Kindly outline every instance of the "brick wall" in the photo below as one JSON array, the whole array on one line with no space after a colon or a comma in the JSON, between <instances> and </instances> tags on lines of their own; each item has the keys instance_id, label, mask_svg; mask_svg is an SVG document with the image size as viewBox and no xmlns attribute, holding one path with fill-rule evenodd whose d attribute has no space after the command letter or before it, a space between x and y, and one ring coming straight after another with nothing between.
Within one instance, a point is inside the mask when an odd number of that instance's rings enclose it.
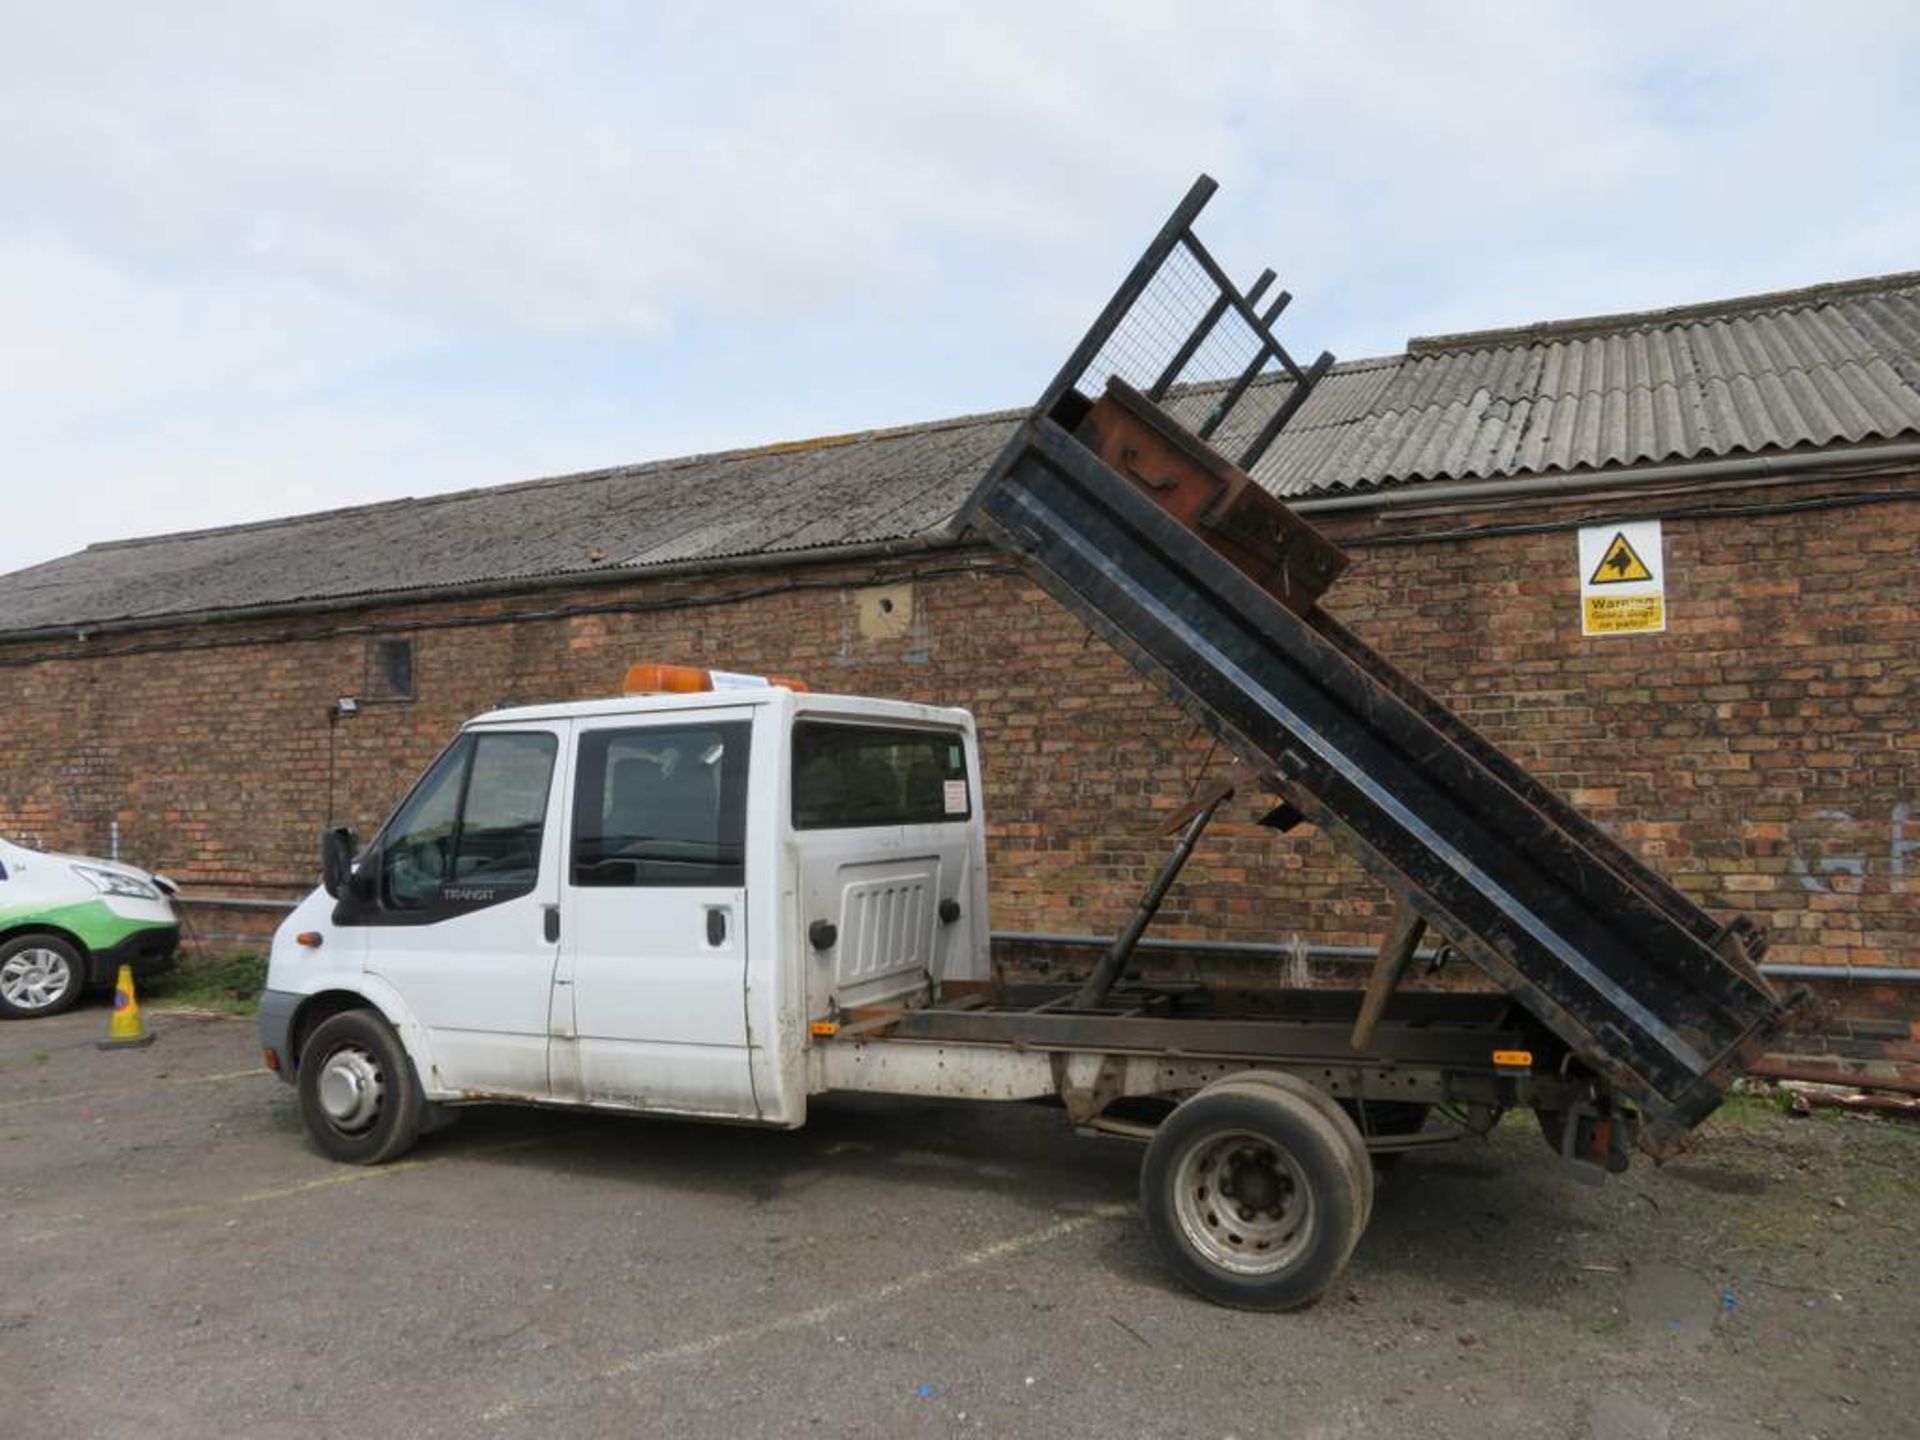
<instances>
[{"instance_id":1,"label":"brick wall","mask_svg":"<svg viewBox=\"0 0 1920 1440\"><path fill-rule=\"evenodd\" d=\"M661 658L797 673L821 687L969 706L981 720L997 928L1111 932L1166 852L1161 826L1209 765L1210 746L1190 722L1040 590L991 557L947 552L887 566L751 572L120 635L0 645L0 833L100 853L117 818L125 856L222 895L294 895L316 876L317 833L331 818L369 831L464 717L491 705L611 693L632 659ZM1328 604L1386 653L1710 907L1753 910L1774 929L1773 960L1920 965L1920 476L1803 485L1328 524L1356 558ZM1384 897L1318 838L1258 830L1248 803L1215 828L1164 913L1169 931L1221 937L1364 943L1379 934ZM1581 639L1572 524L1638 514L1664 516L1670 623L1666 635ZM414 636L418 698L329 723L331 701L365 690L365 644L371 635ZM910 579L910 611L874 625L864 586Z\"/></svg>"},{"instance_id":2,"label":"brick wall","mask_svg":"<svg viewBox=\"0 0 1920 1440\"><path fill-rule=\"evenodd\" d=\"M1668 630L1664 635L1579 638L1572 533L1557 529L1489 538L1368 545L1342 598L1362 630L1534 772L1633 845L1704 905L1756 912L1774 933L1774 961L1920 965L1920 547L1920 496L1910 479L1780 491L1665 502ZM1846 504L1867 493L1908 496L1888 503ZM1550 518L1571 521L1596 508L1590 502ZM1600 518L1624 518L1626 509L1608 505Z\"/></svg>"}]
</instances>

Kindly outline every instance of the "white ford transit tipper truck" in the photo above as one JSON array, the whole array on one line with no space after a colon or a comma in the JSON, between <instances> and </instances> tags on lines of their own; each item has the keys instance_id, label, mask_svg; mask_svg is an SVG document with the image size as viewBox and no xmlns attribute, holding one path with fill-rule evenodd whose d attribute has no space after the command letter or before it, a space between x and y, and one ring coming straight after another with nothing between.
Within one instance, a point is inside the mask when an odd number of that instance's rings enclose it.
<instances>
[{"instance_id":1,"label":"white ford transit tipper truck","mask_svg":"<svg viewBox=\"0 0 1920 1440\"><path fill-rule=\"evenodd\" d=\"M268 1065L298 1086L306 1126L326 1154L365 1164L395 1155L455 1104L502 1099L796 1127L813 1097L840 1090L1059 1103L1075 1125L1145 1141L1140 1197L1148 1228L1183 1281L1219 1302L1275 1310L1311 1301L1337 1277L1368 1219L1376 1158L1487 1131L1509 1107L1530 1107L1560 1160L1590 1181L1627 1167L1630 1147L1670 1154L1796 1013L1759 970L1766 937L1750 918L1712 916L1329 614L1320 601L1349 559L1254 478L1277 437L1333 361L1296 365L1270 329L1288 297L1255 307L1273 272L1240 292L1191 228L1215 186L1201 177L962 506L957 527L1004 553L1205 727L1239 766L1185 799L1179 843L1124 930L1087 975L1017 983L991 969L979 755L968 714L665 666L637 666L624 698L494 712L471 720L355 862L351 836L327 835L323 886L276 935L261 1021ZM1364 992L1226 984L1200 966L1191 982L1148 984L1128 976L1127 961L1208 821L1234 791L1276 797L1262 822L1284 832L1308 824L1347 850L1394 905ZM1478 990L1402 986L1421 954L1428 966L1470 962L1488 983Z\"/></svg>"}]
</instances>

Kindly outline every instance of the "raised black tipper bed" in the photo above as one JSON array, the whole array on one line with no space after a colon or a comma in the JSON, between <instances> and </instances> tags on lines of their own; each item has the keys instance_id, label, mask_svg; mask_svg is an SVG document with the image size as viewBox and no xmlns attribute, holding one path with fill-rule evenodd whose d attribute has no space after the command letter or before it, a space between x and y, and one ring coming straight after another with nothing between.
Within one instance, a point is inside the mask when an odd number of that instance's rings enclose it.
<instances>
[{"instance_id":1,"label":"raised black tipper bed","mask_svg":"<svg viewBox=\"0 0 1920 1440\"><path fill-rule=\"evenodd\" d=\"M1333 361L1298 364L1272 332L1289 296L1269 296L1272 271L1240 290L1191 228L1216 186L1203 176L1178 207L970 498L959 522L1015 555L1034 578L1175 697L1243 762L1235 782L1281 796L1274 824L1314 823L1343 845L1396 896L1398 911L1348 1035L1351 1052L1378 1050L1375 1029L1404 1013L1393 992L1426 931L1476 964L1562 1044L1554 1068L1590 1071L1600 1105L1542 1115L1563 1154L1623 1164L1626 1131L1658 1155L1707 1115L1789 1015L1757 968L1764 940L1747 918L1710 916L1326 613L1319 600L1347 558L1259 484L1273 444ZM1103 1030L1095 1017L1159 897L1150 893L1138 922L1079 993L1025 1023L1026 1036ZM997 1034L1013 1017L942 1020L937 1011L908 1023L931 1039L966 1028ZM1167 881L1224 794L1225 785L1200 799Z\"/></svg>"}]
</instances>

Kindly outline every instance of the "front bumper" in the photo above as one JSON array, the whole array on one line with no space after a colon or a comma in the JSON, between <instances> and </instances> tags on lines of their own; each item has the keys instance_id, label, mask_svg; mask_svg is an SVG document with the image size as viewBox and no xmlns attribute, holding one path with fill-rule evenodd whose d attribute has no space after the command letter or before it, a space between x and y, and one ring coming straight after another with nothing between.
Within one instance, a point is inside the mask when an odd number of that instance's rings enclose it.
<instances>
[{"instance_id":1,"label":"front bumper","mask_svg":"<svg viewBox=\"0 0 1920 1440\"><path fill-rule=\"evenodd\" d=\"M122 964L130 968L137 981L169 970L174 963L181 933L180 924L147 925L133 931L115 943L92 950L91 984L98 986L112 985Z\"/></svg>"},{"instance_id":2,"label":"front bumper","mask_svg":"<svg viewBox=\"0 0 1920 1440\"><path fill-rule=\"evenodd\" d=\"M306 995L267 989L261 993L258 1011L259 1036L263 1050L272 1051L280 1060L274 1071L281 1080L290 1084L295 1082L295 1058L291 1049L291 1030L294 1015Z\"/></svg>"}]
</instances>

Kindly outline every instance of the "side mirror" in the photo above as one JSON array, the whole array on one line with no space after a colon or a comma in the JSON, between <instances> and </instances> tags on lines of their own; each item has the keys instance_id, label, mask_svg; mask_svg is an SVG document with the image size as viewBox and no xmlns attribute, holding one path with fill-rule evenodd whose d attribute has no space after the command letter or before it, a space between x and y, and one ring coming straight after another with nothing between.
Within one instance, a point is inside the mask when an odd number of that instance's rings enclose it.
<instances>
[{"instance_id":1,"label":"side mirror","mask_svg":"<svg viewBox=\"0 0 1920 1440\"><path fill-rule=\"evenodd\" d=\"M352 881L352 861L358 847L356 835L350 827L336 827L323 832L322 845L323 887L329 896L338 899L346 892Z\"/></svg>"}]
</instances>

